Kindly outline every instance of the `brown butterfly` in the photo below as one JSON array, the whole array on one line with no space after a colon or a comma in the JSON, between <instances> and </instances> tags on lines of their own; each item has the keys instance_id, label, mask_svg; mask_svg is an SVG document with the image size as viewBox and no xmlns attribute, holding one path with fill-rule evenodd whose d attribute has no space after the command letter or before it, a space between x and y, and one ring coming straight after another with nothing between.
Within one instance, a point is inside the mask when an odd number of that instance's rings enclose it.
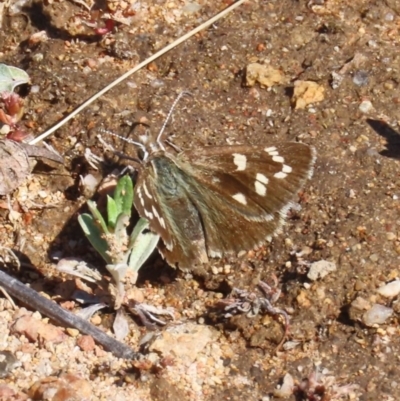
<instances>
[{"instance_id":1,"label":"brown butterfly","mask_svg":"<svg viewBox=\"0 0 400 401\"><path fill-rule=\"evenodd\" d=\"M144 152L143 159L138 169L138 176L135 188L134 204L140 216L148 220L150 229L162 238L158 248L169 264L184 269L191 269L200 264L207 263L209 257L221 257L226 254L251 249L277 233L283 224L286 214L298 192L306 180L312 176L316 155L314 148L302 143L290 142L272 145L251 146L247 145L198 147L194 149L178 152L167 150L161 139L161 135L166 125L166 121L157 139L147 147L135 142ZM180 95L175 102L167 118L168 119Z\"/></svg>"}]
</instances>

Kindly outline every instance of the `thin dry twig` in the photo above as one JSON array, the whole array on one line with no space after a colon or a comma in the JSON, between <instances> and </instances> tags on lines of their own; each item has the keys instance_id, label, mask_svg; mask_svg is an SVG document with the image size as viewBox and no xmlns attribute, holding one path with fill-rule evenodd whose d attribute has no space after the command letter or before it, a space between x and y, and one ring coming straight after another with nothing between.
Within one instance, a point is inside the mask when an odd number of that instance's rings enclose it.
<instances>
[{"instance_id":1,"label":"thin dry twig","mask_svg":"<svg viewBox=\"0 0 400 401\"><path fill-rule=\"evenodd\" d=\"M111 89L129 77L136 72L185 41L207 27L211 25L232 11L247 0L239 0L234 3L210 19L165 47L124 74L97 93L79 106L70 114L51 128L31 141L30 144L35 144L43 140L49 136L59 128L73 118L84 109Z\"/></svg>"}]
</instances>

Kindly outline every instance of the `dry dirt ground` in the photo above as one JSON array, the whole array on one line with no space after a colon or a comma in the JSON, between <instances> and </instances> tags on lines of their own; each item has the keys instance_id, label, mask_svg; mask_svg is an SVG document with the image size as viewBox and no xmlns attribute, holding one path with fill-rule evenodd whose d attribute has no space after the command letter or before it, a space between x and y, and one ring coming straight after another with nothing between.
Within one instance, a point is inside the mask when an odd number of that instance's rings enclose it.
<instances>
[{"instance_id":1,"label":"dry dirt ground","mask_svg":"<svg viewBox=\"0 0 400 401\"><path fill-rule=\"evenodd\" d=\"M138 286L148 304L174 308L177 321L157 330L158 338L173 343L152 348L140 363L119 359L97 346L87 346L75 330L63 331L62 342L43 336L32 341L12 327L25 310L14 311L5 300L0 311L0 350L9 351L20 363L2 375L2 381L15 391L13 397L2 387L4 399L23 399L33 384L43 386L43 379L59 383L63 374L70 373L82 378L77 390L69 389L77 400L270 400L288 372L298 387L288 399L327 400L331 399L400 400L399 340L397 293L384 297L376 290L399 277L400 233L399 227L400 195L399 161L400 3L396 0L249 1L228 16L140 71L101 98L47 140L65 157L65 167L39 165L25 184L11 196L17 219L11 220L4 200L0 215L1 245L14 249L23 265L19 272L8 267L8 273L73 311L80 306L70 296L76 288L87 289L83 283L55 271L56 257L77 257L93 264L106 276L103 262L91 248L76 222L87 201L79 185L79 176L93 171L84 158L86 148L105 159L99 174L106 176L116 165L117 160L96 138L102 128L124 136L137 135L136 123L145 121L152 133L158 132L177 93L187 89L193 96L181 100L167 129L175 144L184 149L208 145L239 144L264 144L297 140L315 146L318 155L314 175L298 198L302 209L292 212L282 234L261 248L235 259L213 260L204 275L190 275L171 269L156 254L140 272ZM21 126L38 136L90 96L137 63L225 7L230 1L116 1L94 6L92 10L109 7L112 18L124 18L108 35L96 35L93 29L104 26L101 13L90 13L78 1L26 2L18 14L4 6L0 42L0 62L26 70L33 85L20 91L26 101ZM275 352L283 333L283 320L263 312L252 319L244 314L228 318L218 317L210 307L235 287L259 293L256 285L261 280L271 283L275 274L282 293L275 306L287 311L291 320L286 346ZM286 80L269 88L245 85L245 67L254 61L281 70ZM293 102L294 81L315 81L324 98L304 108L296 108ZM313 282L306 277L311 262L323 260L334 262L336 270ZM133 316L128 316L130 332L124 341L136 349L147 329ZM385 305L392 314L387 320L367 327L364 314L374 305ZM114 310L99 311L93 322L110 333ZM103 137L121 151L131 154L133 147L103 133ZM37 395L35 399L62 400L63 396ZM48 40L36 40L33 34L45 30ZM181 334L165 333L181 324L185 328ZM35 321L46 322L45 316L34 313ZM63 376L67 387L73 380L68 376ZM37 207L52 202L52 207Z\"/></svg>"}]
</instances>

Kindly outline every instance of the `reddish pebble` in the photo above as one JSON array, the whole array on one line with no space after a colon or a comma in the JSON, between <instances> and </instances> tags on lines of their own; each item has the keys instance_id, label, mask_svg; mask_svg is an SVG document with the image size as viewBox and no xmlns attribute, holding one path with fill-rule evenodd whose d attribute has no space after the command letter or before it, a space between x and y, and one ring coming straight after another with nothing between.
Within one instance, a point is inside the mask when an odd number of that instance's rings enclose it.
<instances>
[{"instance_id":1,"label":"reddish pebble","mask_svg":"<svg viewBox=\"0 0 400 401\"><path fill-rule=\"evenodd\" d=\"M88 335L82 335L84 336L81 336L77 339L76 344L84 351L93 351L95 347L95 343L93 337L92 337Z\"/></svg>"},{"instance_id":2,"label":"reddish pebble","mask_svg":"<svg viewBox=\"0 0 400 401\"><path fill-rule=\"evenodd\" d=\"M257 46L257 51L261 52L265 50L265 45L263 43L259 43Z\"/></svg>"},{"instance_id":3,"label":"reddish pebble","mask_svg":"<svg viewBox=\"0 0 400 401\"><path fill-rule=\"evenodd\" d=\"M31 341L37 341L40 336L45 342L60 343L64 341L67 337L61 328L48 324L36 319L31 316L22 316L16 320L11 329L12 332L24 335L27 338Z\"/></svg>"},{"instance_id":4,"label":"reddish pebble","mask_svg":"<svg viewBox=\"0 0 400 401\"><path fill-rule=\"evenodd\" d=\"M88 400L92 399L91 389L88 381L85 380L77 376L70 374L64 374L59 377L48 377L40 380L34 383L29 390L29 396L34 400L47 400L56 401L79 400ZM47 398L49 394L51 394L51 398Z\"/></svg>"},{"instance_id":5,"label":"reddish pebble","mask_svg":"<svg viewBox=\"0 0 400 401\"><path fill-rule=\"evenodd\" d=\"M0 399L1 401L5 400L14 401L23 401L28 400L28 396L22 393L16 391L7 385L5 384L0 384Z\"/></svg>"}]
</instances>

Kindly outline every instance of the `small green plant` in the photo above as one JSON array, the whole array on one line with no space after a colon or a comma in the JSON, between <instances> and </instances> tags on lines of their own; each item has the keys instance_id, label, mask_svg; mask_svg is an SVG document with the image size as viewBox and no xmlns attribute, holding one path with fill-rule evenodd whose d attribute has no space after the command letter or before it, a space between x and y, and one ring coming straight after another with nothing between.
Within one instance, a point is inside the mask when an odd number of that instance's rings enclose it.
<instances>
[{"instance_id":1,"label":"small green plant","mask_svg":"<svg viewBox=\"0 0 400 401\"><path fill-rule=\"evenodd\" d=\"M127 174L118 181L113 197L107 196L107 218L105 219L99 211L95 202L89 200L87 203L91 214L82 214L77 218L86 236L92 245L105 261L107 270L109 271L116 283L118 294L116 304L122 299L123 289L123 282L127 273L133 274L133 282L136 282L138 271L143 264L154 250L159 240L159 236L148 231L148 221L141 217L130 234L127 231L130 220L134 194L132 180Z\"/></svg>"},{"instance_id":2,"label":"small green plant","mask_svg":"<svg viewBox=\"0 0 400 401\"><path fill-rule=\"evenodd\" d=\"M10 139L19 142L29 136L29 132L26 132L24 128L18 124L24 113L24 100L16 93L14 91L16 87L30 82L30 78L26 72L16 67L0 64L0 134L3 139Z\"/></svg>"},{"instance_id":3,"label":"small green plant","mask_svg":"<svg viewBox=\"0 0 400 401\"><path fill-rule=\"evenodd\" d=\"M7 92L13 92L16 87L23 84L28 83L30 80L29 75L25 71L20 69L16 67L10 66L4 64L0 64L0 93Z\"/></svg>"}]
</instances>

